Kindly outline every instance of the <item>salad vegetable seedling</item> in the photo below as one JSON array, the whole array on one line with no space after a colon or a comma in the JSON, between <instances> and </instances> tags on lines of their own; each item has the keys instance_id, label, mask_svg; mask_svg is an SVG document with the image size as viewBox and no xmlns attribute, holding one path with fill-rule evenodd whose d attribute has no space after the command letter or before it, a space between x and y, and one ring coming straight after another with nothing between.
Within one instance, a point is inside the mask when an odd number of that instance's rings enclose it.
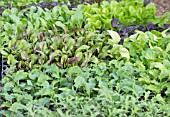
<instances>
[{"instance_id":1,"label":"salad vegetable seedling","mask_svg":"<svg viewBox=\"0 0 170 117\"><path fill-rule=\"evenodd\" d=\"M142 0L101 1L97 0L101 6L96 3L86 3L86 1L72 0L70 3L63 0L54 1L48 0L29 0L26 2L22 0L16 4L16 1L11 2L10 6L1 7L0 12L2 12L0 19L0 52L3 58L7 63L7 68L5 68L4 75L0 82L0 104L0 114L9 117L17 116L18 117L37 117L41 116L58 117L69 117L73 116L88 117L110 117L114 116L147 117L169 117L170 98L170 86L169 82L170 64L170 35L166 33L169 31L169 15L167 12L161 17L156 16L156 7L151 3L146 5L146 1ZM10 1L1 1L0 4L7 5Z\"/></svg>"}]
</instances>

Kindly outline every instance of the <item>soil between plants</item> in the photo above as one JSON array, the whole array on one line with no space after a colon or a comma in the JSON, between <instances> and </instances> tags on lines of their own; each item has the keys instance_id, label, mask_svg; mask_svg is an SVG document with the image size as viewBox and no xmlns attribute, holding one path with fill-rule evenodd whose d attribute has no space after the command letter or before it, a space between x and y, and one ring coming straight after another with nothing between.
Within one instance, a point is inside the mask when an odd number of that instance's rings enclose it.
<instances>
[{"instance_id":1,"label":"soil between plants","mask_svg":"<svg viewBox=\"0 0 170 117\"><path fill-rule=\"evenodd\" d=\"M164 13L167 12L169 12L170 14L170 0L149 0L156 5L158 9L157 15L160 16Z\"/></svg>"}]
</instances>

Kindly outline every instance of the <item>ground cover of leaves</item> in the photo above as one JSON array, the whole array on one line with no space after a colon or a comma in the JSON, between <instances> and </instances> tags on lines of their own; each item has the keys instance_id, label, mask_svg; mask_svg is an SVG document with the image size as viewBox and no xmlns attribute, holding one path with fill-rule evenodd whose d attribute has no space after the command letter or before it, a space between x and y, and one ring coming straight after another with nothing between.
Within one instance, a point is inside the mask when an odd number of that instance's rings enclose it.
<instances>
[{"instance_id":1,"label":"ground cover of leaves","mask_svg":"<svg viewBox=\"0 0 170 117\"><path fill-rule=\"evenodd\" d=\"M164 14L161 18L156 16L156 8L151 4L144 7L142 0L129 0L118 2L112 0L112 2L102 2L99 7L98 4L88 5L85 6L81 5L77 8L70 10L67 5L59 6L49 9L42 7L37 8L33 6L27 9L20 10L16 8L6 9L0 17L0 53L7 59L7 63L10 67L6 70L6 74L1 81L3 86L0 92L0 106L2 109L0 113L8 117L170 117L170 42L170 35L166 35L166 31L160 30L159 26L166 27L163 25L168 23L169 14ZM124 40L124 42L120 43L121 37L120 34L130 34Z\"/></svg>"}]
</instances>

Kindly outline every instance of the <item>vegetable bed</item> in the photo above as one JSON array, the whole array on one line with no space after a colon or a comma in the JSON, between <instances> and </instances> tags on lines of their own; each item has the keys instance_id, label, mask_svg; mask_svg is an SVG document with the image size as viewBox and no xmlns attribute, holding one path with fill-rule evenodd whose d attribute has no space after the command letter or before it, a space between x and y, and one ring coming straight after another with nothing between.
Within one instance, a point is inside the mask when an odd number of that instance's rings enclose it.
<instances>
[{"instance_id":1,"label":"vegetable bed","mask_svg":"<svg viewBox=\"0 0 170 117\"><path fill-rule=\"evenodd\" d=\"M123 0L119 1L113 0L96 3L93 1L67 1L61 0L56 2L48 0L44 1L36 0L20 1L16 1L10 2L0 2L1 7L0 26L0 51L2 55L1 73L0 100L1 114L7 117L100 117L155 117L170 117L170 111L170 36L169 32L170 26L169 13L166 13L161 16L156 16L157 9L153 3L145 4L144 0Z\"/></svg>"}]
</instances>

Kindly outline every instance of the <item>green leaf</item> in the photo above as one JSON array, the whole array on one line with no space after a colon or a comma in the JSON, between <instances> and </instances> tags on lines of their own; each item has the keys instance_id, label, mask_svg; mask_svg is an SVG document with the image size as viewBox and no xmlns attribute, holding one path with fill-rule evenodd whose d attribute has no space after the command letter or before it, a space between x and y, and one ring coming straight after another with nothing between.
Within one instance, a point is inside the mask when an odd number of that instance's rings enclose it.
<instances>
[{"instance_id":1,"label":"green leaf","mask_svg":"<svg viewBox=\"0 0 170 117\"><path fill-rule=\"evenodd\" d=\"M61 23L60 21L56 21L55 25L56 23L56 26L61 27L64 31L66 28L65 24Z\"/></svg>"},{"instance_id":2,"label":"green leaf","mask_svg":"<svg viewBox=\"0 0 170 117\"><path fill-rule=\"evenodd\" d=\"M39 71L40 70L35 69L33 70L29 73L29 78L33 80L36 80L34 79L38 78L39 75L43 73Z\"/></svg>"},{"instance_id":3,"label":"green leaf","mask_svg":"<svg viewBox=\"0 0 170 117\"><path fill-rule=\"evenodd\" d=\"M34 19L38 19L39 17L38 13L34 13L33 16Z\"/></svg>"},{"instance_id":4,"label":"green leaf","mask_svg":"<svg viewBox=\"0 0 170 117\"><path fill-rule=\"evenodd\" d=\"M48 65L45 71L46 73L50 73L52 77L56 78L60 78L59 72L60 73L57 65L53 64L49 66Z\"/></svg>"},{"instance_id":5,"label":"green leaf","mask_svg":"<svg viewBox=\"0 0 170 117\"><path fill-rule=\"evenodd\" d=\"M162 70L167 68L160 62L154 62L153 65L154 67L159 69Z\"/></svg>"},{"instance_id":6,"label":"green leaf","mask_svg":"<svg viewBox=\"0 0 170 117\"><path fill-rule=\"evenodd\" d=\"M4 87L3 87L5 92L10 91L14 86L12 82L9 82L5 84Z\"/></svg>"},{"instance_id":7,"label":"green leaf","mask_svg":"<svg viewBox=\"0 0 170 117\"><path fill-rule=\"evenodd\" d=\"M15 16L17 15L11 14L13 15L9 15L9 16L14 22L19 23L20 21L19 17Z\"/></svg>"},{"instance_id":8,"label":"green leaf","mask_svg":"<svg viewBox=\"0 0 170 117\"><path fill-rule=\"evenodd\" d=\"M76 51L76 53L81 51L86 50L90 48L91 47L87 45L83 45L79 47Z\"/></svg>"},{"instance_id":9,"label":"green leaf","mask_svg":"<svg viewBox=\"0 0 170 117\"><path fill-rule=\"evenodd\" d=\"M0 93L1 96L5 96L5 99L8 101L12 102L12 101L14 98L15 97L6 93Z\"/></svg>"},{"instance_id":10,"label":"green leaf","mask_svg":"<svg viewBox=\"0 0 170 117\"><path fill-rule=\"evenodd\" d=\"M165 101L161 95L162 94L157 94L154 98L155 100L161 102L163 105L165 102Z\"/></svg>"},{"instance_id":11,"label":"green leaf","mask_svg":"<svg viewBox=\"0 0 170 117\"><path fill-rule=\"evenodd\" d=\"M151 90L157 93L158 94L159 94L161 90L157 85L153 85L151 84L145 87L145 88L149 90Z\"/></svg>"},{"instance_id":12,"label":"green leaf","mask_svg":"<svg viewBox=\"0 0 170 117\"><path fill-rule=\"evenodd\" d=\"M77 10L73 16L72 15L72 20L77 20L78 21L83 19L83 15L81 9L80 8L78 9Z\"/></svg>"},{"instance_id":13,"label":"green leaf","mask_svg":"<svg viewBox=\"0 0 170 117\"><path fill-rule=\"evenodd\" d=\"M50 99L45 97L46 98L42 98L38 100L38 103L42 105L43 106L44 106L49 103Z\"/></svg>"},{"instance_id":14,"label":"green leaf","mask_svg":"<svg viewBox=\"0 0 170 117\"><path fill-rule=\"evenodd\" d=\"M86 83L86 90L88 95L90 95L90 91L91 92L94 87L95 89L96 82L94 78L90 78L88 83Z\"/></svg>"},{"instance_id":15,"label":"green leaf","mask_svg":"<svg viewBox=\"0 0 170 117\"><path fill-rule=\"evenodd\" d=\"M8 57L8 59L7 63L10 65L14 65L18 62L12 54L11 53Z\"/></svg>"},{"instance_id":16,"label":"green leaf","mask_svg":"<svg viewBox=\"0 0 170 117\"><path fill-rule=\"evenodd\" d=\"M76 55L77 58L78 56L79 60L82 60L83 57L83 53L81 52L77 52Z\"/></svg>"},{"instance_id":17,"label":"green leaf","mask_svg":"<svg viewBox=\"0 0 170 117\"><path fill-rule=\"evenodd\" d=\"M166 48L166 52L169 52L170 50L170 44L169 42Z\"/></svg>"},{"instance_id":18,"label":"green leaf","mask_svg":"<svg viewBox=\"0 0 170 117\"><path fill-rule=\"evenodd\" d=\"M148 49L147 50L142 52L142 54L146 59L151 60L155 60L156 58L156 52L154 50Z\"/></svg>"},{"instance_id":19,"label":"green leaf","mask_svg":"<svg viewBox=\"0 0 170 117\"><path fill-rule=\"evenodd\" d=\"M162 69L160 74L159 77L162 82L162 79L167 78L168 78L170 74L170 70Z\"/></svg>"},{"instance_id":20,"label":"green leaf","mask_svg":"<svg viewBox=\"0 0 170 117\"><path fill-rule=\"evenodd\" d=\"M18 82L20 80L26 80L27 78L28 73L23 71L24 70L21 70L17 72L14 76L14 81Z\"/></svg>"},{"instance_id":21,"label":"green leaf","mask_svg":"<svg viewBox=\"0 0 170 117\"><path fill-rule=\"evenodd\" d=\"M32 80L27 80L27 84L31 86L33 85L31 81Z\"/></svg>"},{"instance_id":22,"label":"green leaf","mask_svg":"<svg viewBox=\"0 0 170 117\"><path fill-rule=\"evenodd\" d=\"M4 55L6 55L7 57L8 53L6 51L2 50L1 49L1 54Z\"/></svg>"},{"instance_id":23,"label":"green leaf","mask_svg":"<svg viewBox=\"0 0 170 117\"><path fill-rule=\"evenodd\" d=\"M44 12L45 16L45 18L47 21L51 19L51 15L50 12L46 12L48 11Z\"/></svg>"},{"instance_id":24,"label":"green leaf","mask_svg":"<svg viewBox=\"0 0 170 117\"><path fill-rule=\"evenodd\" d=\"M165 92L166 95L170 96L170 88L168 88Z\"/></svg>"},{"instance_id":25,"label":"green leaf","mask_svg":"<svg viewBox=\"0 0 170 117\"><path fill-rule=\"evenodd\" d=\"M14 112L18 112L19 109L25 110L26 108L27 107L23 105L20 103L15 103L17 102L13 103L11 107L10 106L9 110Z\"/></svg>"},{"instance_id":26,"label":"green leaf","mask_svg":"<svg viewBox=\"0 0 170 117\"><path fill-rule=\"evenodd\" d=\"M121 56L126 58L129 59L130 58L129 51L125 48L121 48L119 52L120 52Z\"/></svg>"},{"instance_id":27,"label":"green leaf","mask_svg":"<svg viewBox=\"0 0 170 117\"><path fill-rule=\"evenodd\" d=\"M2 107L11 107L11 103L7 102L3 102L1 106Z\"/></svg>"},{"instance_id":28,"label":"green leaf","mask_svg":"<svg viewBox=\"0 0 170 117\"><path fill-rule=\"evenodd\" d=\"M99 62L99 59L97 57L93 56L92 56L90 60L90 62L92 62L96 64L100 63Z\"/></svg>"},{"instance_id":29,"label":"green leaf","mask_svg":"<svg viewBox=\"0 0 170 117\"><path fill-rule=\"evenodd\" d=\"M168 60L163 60L163 64L166 68L170 68L170 61Z\"/></svg>"},{"instance_id":30,"label":"green leaf","mask_svg":"<svg viewBox=\"0 0 170 117\"><path fill-rule=\"evenodd\" d=\"M58 112L60 116L62 117L66 116L64 114L60 108L57 108L57 114Z\"/></svg>"},{"instance_id":31,"label":"green leaf","mask_svg":"<svg viewBox=\"0 0 170 117\"><path fill-rule=\"evenodd\" d=\"M42 27L47 27L47 22L42 18L40 18L41 23Z\"/></svg>"},{"instance_id":32,"label":"green leaf","mask_svg":"<svg viewBox=\"0 0 170 117\"><path fill-rule=\"evenodd\" d=\"M113 47L110 52L110 53L114 54L118 52L119 52L119 51L122 47L122 45L114 44L113 43Z\"/></svg>"},{"instance_id":33,"label":"green leaf","mask_svg":"<svg viewBox=\"0 0 170 117\"><path fill-rule=\"evenodd\" d=\"M84 86L86 82L84 78L80 76L76 77L74 80L75 84L74 85L77 89L81 87L82 86Z\"/></svg>"},{"instance_id":34,"label":"green leaf","mask_svg":"<svg viewBox=\"0 0 170 117\"><path fill-rule=\"evenodd\" d=\"M42 83L47 80L49 80L53 79L44 73L43 73L39 75L38 79L38 83Z\"/></svg>"},{"instance_id":35,"label":"green leaf","mask_svg":"<svg viewBox=\"0 0 170 117\"><path fill-rule=\"evenodd\" d=\"M121 39L118 33L114 31L110 30L108 30L108 32L112 38L112 39L115 44L119 43L119 42Z\"/></svg>"},{"instance_id":36,"label":"green leaf","mask_svg":"<svg viewBox=\"0 0 170 117\"><path fill-rule=\"evenodd\" d=\"M23 60L27 60L28 58L28 54L24 51L22 51L21 54L21 56Z\"/></svg>"},{"instance_id":37,"label":"green leaf","mask_svg":"<svg viewBox=\"0 0 170 117\"><path fill-rule=\"evenodd\" d=\"M78 74L82 73L82 72L81 68L77 66L72 66L74 67L70 67L68 70L68 74L71 74L69 75L74 74Z\"/></svg>"}]
</instances>

